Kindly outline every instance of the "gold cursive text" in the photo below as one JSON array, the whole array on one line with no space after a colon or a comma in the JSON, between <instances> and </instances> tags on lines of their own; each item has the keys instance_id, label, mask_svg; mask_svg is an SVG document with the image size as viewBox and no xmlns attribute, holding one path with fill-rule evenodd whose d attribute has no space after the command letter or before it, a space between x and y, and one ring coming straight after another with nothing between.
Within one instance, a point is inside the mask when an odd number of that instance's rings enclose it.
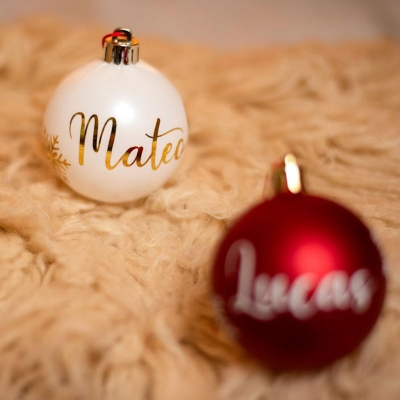
<instances>
[{"instance_id":1,"label":"gold cursive text","mask_svg":"<svg viewBox=\"0 0 400 400\"><path fill-rule=\"evenodd\" d=\"M162 150L160 159L157 162L158 146L158 139L175 131L183 132L183 128L177 127L160 134L159 131L161 120L158 118L155 125L154 131L152 136L147 134L145 135L152 140L151 149L151 153L145 161L142 161L143 150L143 146L135 146L128 148L122 156L112 165L113 148L117 133L117 120L113 117L108 118L104 124L99 135L99 121L98 116L94 113L87 121L83 112L76 112L70 120L69 129L70 138L72 139L72 124L75 118L81 117L79 148L79 164L84 166L84 159L87 133L92 123L93 127L92 147L94 152L99 152L104 133L107 127L110 126L110 133L105 160L105 165L108 170L114 170L121 162L126 168L135 164L139 167L143 167L150 161L152 170L157 170L163 164L167 164L174 159L177 160L181 157L184 149L184 141L181 137L175 145L171 143L167 143Z\"/></svg>"}]
</instances>

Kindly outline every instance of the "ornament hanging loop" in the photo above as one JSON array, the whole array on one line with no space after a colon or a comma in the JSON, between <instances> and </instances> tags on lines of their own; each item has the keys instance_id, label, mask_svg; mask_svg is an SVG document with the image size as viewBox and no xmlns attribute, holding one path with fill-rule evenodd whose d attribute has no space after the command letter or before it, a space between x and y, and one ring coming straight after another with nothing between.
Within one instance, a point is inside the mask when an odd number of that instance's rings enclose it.
<instances>
[{"instance_id":1,"label":"ornament hanging loop","mask_svg":"<svg viewBox=\"0 0 400 400\"><path fill-rule=\"evenodd\" d=\"M106 35L103 39L103 46L105 47L104 60L105 62L120 65L121 63L125 65L134 64L138 62L139 58L139 41L131 36L133 35L130 30L125 28L116 28L113 33Z\"/></svg>"},{"instance_id":2,"label":"ornament hanging loop","mask_svg":"<svg viewBox=\"0 0 400 400\"><path fill-rule=\"evenodd\" d=\"M297 162L296 157L292 154L287 154L282 162L280 162L274 165L271 178L272 178L272 183L274 194L285 193L297 194L303 192L303 187L302 176L300 168Z\"/></svg>"},{"instance_id":3,"label":"ornament hanging loop","mask_svg":"<svg viewBox=\"0 0 400 400\"><path fill-rule=\"evenodd\" d=\"M114 33L120 33L126 38L125 41L129 43L132 42L132 35L130 30L125 28L118 28L114 30ZM114 43L118 43L118 36L113 36L113 41Z\"/></svg>"}]
</instances>

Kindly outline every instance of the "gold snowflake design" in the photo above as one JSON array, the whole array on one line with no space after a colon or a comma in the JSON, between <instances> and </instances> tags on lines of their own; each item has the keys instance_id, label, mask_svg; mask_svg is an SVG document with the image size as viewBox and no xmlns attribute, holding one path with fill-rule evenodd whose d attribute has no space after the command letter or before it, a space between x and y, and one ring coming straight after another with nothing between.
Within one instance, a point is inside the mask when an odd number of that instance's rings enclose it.
<instances>
[{"instance_id":1,"label":"gold snowflake design","mask_svg":"<svg viewBox=\"0 0 400 400\"><path fill-rule=\"evenodd\" d=\"M66 175L66 172L71 165L63 155L60 151L59 144L59 139L58 135L50 135L45 127L44 129L44 137L46 145L47 154L57 173L64 181L68 182L68 179Z\"/></svg>"}]
</instances>

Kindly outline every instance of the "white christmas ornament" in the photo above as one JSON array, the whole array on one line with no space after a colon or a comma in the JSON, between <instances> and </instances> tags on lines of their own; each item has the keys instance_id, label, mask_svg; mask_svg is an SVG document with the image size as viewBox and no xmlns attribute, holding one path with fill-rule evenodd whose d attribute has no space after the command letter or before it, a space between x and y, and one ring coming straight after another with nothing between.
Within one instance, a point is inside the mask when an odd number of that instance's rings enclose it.
<instances>
[{"instance_id":1,"label":"white christmas ornament","mask_svg":"<svg viewBox=\"0 0 400 400\"><path fill-rule=\"evenodd\" d=\"M162 74L144 61L139 61L139 42L133 38L129 30L120 28L104 38L105 50L104 61L95 61L73 72L58 87L46 110L44 127L47 146L51 160L61 178L75 191L87 197L104 202L126 202L146 196L166 182L177 168L186 145L188 136L187 119L182 101L176 89Z\"/></svg>"}]
</instances>

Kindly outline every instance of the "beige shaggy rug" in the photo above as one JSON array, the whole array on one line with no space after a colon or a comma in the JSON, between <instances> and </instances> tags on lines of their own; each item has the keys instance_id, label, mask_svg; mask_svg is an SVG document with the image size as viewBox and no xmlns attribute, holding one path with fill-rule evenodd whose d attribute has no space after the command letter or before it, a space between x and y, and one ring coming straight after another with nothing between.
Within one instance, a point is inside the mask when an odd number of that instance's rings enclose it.
<instances>
[{"instance_id":1,"label":"beige shaggy rug","mask_svg":"<svg viewBox=\"0 0 400 400\"><path fill-rule=\"evenodd\" d=\"M390 41L333 44L305 43L294 46L222 53L208 48L172 44L166 40L141 38L141 57L164 72L181 92L188 114L191 139L179 168L167 185L143 200L123 205L101 204L76 195L58 179L46 157L41 140L44 108L57 84L71 70L102 55L100 39L108 29L63 26L59 21L37 18L28 21L0 25L0 400L39 399L250 400L400 399L400 46ZM337 200L359 213L374 231L383 248L389 279L387 302L375 330L357 351L323 370L304 373L276 372L263 368L243 353L221 330L208 296L210 268L217 243L225 230L241 212L261 199L264 178L269 165L289 150L294 151L305 169L308 191Z\"/></svg>"}]
</instances>

